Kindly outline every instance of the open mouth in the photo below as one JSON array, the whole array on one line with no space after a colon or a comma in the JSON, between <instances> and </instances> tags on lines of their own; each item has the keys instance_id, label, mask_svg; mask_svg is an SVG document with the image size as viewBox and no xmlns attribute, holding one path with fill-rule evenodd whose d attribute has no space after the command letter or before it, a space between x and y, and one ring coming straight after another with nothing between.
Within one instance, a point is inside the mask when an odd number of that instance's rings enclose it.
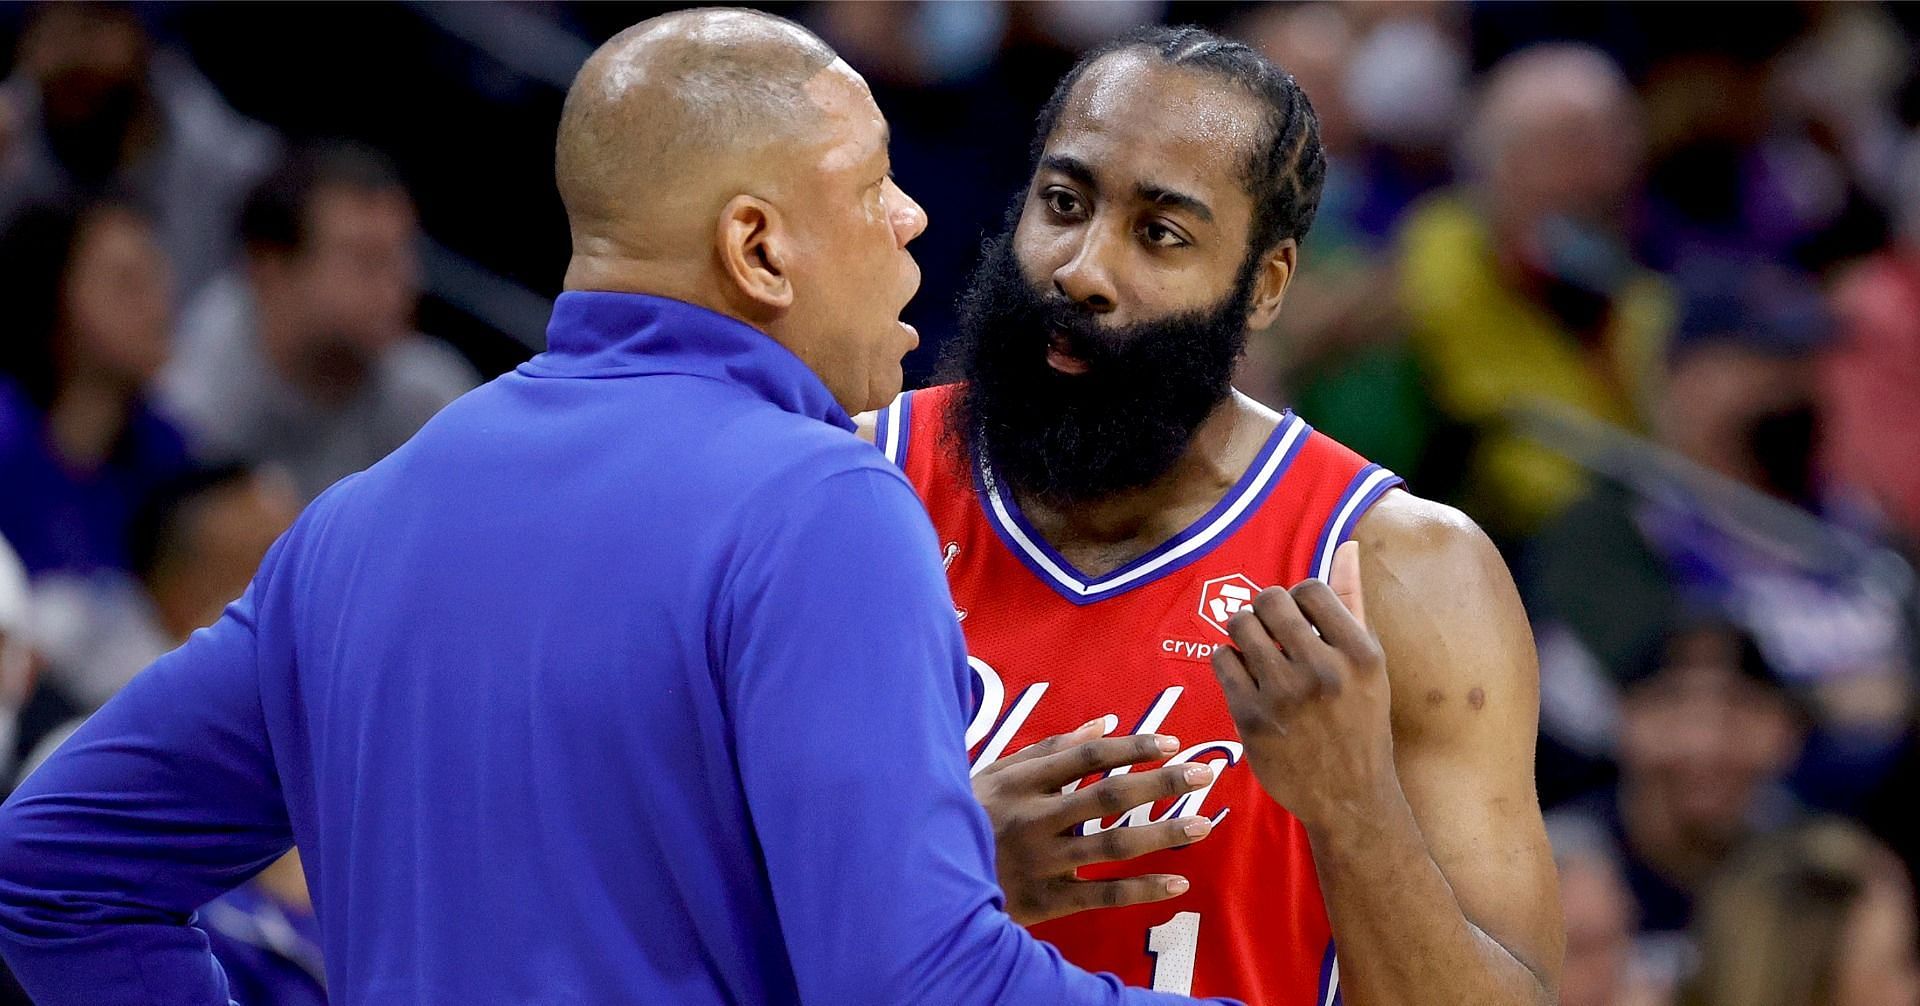
<instances>
[{"instance_id":1,"label":"open mouth","mask_svg":"<svg viewBox=\"0 0 1920 1006\"><path fill-rule=\"evenodd\" d=\"M1055 331L1050 334L1046 356L1047 364L1058 372L1071 375L1085 374L1089 368L1085 360L1073 354L1069 340L1061 332Z\"/></svg>"}]
</instances>

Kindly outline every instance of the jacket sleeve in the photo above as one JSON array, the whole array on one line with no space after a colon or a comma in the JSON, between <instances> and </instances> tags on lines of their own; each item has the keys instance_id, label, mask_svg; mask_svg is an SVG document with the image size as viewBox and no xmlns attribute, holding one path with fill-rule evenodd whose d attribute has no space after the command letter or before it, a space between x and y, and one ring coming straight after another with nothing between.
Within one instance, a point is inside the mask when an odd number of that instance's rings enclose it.
<instances>
[{"instance_id":1,"label":"jacket sleeve","mask_svg":"<svg viewBox=\"0 0 1920 1006\"><path fill-rule=\"evenodd\" d=\"M288 850L292 841L260 702L257 635L260 601L281 548L276 545L249 590L217 622L147 668L90 719L0 807L0 949L23 987L40 1006L131 1004L158 1006L227 1006L228 983L191 913Z\"/></svg>"},{"instance_id":2,"label":"jacket sleeve","mask_svg":"<svg viewBox=\"0 0 1920 1006\"><path fill-rule=\"evenodd\" d=\"M725 665L741 776L803 1002L824 1004L1171 1003L1189 1000L1124 987L1110 975L1093 976L1070 965L1006 916L995 877L989 825L969 782L963 737L972 690L963 641L927 517L904 480L892 471L858 469L835 474L781 502L781 519L761 532L722 601L729 610Z\"/></svg>"}]
</instances>

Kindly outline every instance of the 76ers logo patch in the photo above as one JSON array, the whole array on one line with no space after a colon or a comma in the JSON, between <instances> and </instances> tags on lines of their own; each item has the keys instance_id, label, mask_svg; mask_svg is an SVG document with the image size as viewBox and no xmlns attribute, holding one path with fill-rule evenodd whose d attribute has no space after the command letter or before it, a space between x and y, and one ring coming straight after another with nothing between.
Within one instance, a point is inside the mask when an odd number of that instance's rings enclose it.
<instances>
[{"instance_id":1,"label":"76ers logo patch","mask_svg":"<svg viewBox=\"0 0 1920 1006\"><path fill-rule=\"evenodd\" d=\"M1261 588L1242 573L1206 580L1199 597L1197 616L1200 622L1225 635L1229 621L1239 610L1250 605Z\"/></svg>"}]
</instances>

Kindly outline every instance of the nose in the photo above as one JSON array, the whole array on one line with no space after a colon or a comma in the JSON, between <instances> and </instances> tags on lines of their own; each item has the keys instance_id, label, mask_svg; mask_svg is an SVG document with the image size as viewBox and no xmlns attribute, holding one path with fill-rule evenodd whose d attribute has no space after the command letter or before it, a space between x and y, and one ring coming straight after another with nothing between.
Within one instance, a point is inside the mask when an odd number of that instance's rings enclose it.
<instances>
[{"instance_id":1,"label":"nose","mask_svg":"<svg viewBox=\"0 0 1920 1006\"><path fill-rule=\"evenodd\" d=\"M1112 312L1117 304L1117 295L1103 254L1106 243L1098 227L1087 227L1079 235L1080 243L1068 260L1054 271L1052 278L1055 289L1072 301L1096 313Z\"/></svg>"},{"instance_id":2,"label":"nose","mask_svg":"<svg viewBox=\"0 0 1920 1006\"><path fill-rule=\"evenodd\" d=\"M899 245L903 248L923 233L929 224L928 216L922 206L890 180L888 184L895 198L889 200L891 222Z\"/></svg>"}]
</instances>

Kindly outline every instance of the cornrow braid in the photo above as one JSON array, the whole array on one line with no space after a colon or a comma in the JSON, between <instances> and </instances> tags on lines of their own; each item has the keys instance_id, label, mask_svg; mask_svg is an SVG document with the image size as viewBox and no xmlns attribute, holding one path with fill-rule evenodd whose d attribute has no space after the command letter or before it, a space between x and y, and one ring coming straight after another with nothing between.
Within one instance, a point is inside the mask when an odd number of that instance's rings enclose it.
<instances>
[{"instance_id":1,"label":"cornrow braid","mask_svg":"<svg viewBox=\"0 0 1920 1006\"><path fill-rule=\"evenodd\" d=\"M1265 129L1245 168L1247 188L1255 203L1249 241L1247 268L1285 239L1304 240L1318 209L1326 168L1316 115L1307 96L1292 77L1252 47L1197 27L1142 26L1085 53L1062 78L1039 114L1031 155L1036 166L1069 95L1089 68L1108 55L1143 48L1171 65L1215 74L1236 84L1261 101L1266 111Z\"/></svg>"}]
</instances>

